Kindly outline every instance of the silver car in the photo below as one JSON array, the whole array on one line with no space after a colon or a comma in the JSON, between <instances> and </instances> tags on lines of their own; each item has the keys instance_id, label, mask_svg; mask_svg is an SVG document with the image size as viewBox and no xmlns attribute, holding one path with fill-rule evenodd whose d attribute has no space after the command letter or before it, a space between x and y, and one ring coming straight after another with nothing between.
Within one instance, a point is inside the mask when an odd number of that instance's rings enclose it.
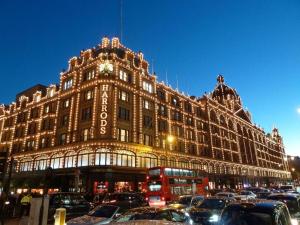
<instances>
[{"instance_id":1,"label":"silver car","mask_svg":"<svg viewBox=\"0 0 300 225\"><path fill-rule=\"evenodd\" d=\"M109 223L115 218L119 215L120 211L120 207L112 205L103 205L97 207L91 211L86 215L72 219L67 222L67 225L96 225L107 224Z\"/></svg>"}]
</instances>

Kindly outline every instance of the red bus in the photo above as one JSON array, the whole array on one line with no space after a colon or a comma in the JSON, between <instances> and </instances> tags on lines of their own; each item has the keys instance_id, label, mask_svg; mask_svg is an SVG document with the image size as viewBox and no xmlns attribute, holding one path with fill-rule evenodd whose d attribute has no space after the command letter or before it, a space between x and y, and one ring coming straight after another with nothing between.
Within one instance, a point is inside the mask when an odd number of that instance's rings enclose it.
<instances>
[{"instance_id":1,"label":"red bus","mask_svg":"<svg viewBox=\"0 0 300 225\"><path fill-rule=\"evenodd\" d=\"M166 204L166 202L175 200L181 195L206 195L208 190L208 178L204 176L204 172L199 170L183 169L178 168L162 167L154 167L148 169L147 173L146 182L147 186L146 193L146 198L151 206L157 205L158 206L162 206Z\"/></svg>"}]
</instances>

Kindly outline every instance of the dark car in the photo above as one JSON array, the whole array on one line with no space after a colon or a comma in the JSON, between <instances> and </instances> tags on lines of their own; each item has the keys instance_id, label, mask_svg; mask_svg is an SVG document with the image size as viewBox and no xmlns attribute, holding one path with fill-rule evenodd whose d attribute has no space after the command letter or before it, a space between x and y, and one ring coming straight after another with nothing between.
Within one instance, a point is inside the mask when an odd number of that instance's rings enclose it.
<instances>
[{"instance_id":1,"label":"dark car","mask_svg":"<svg viewBox=\"0 0 300 225\"><path fill-rule=\"evenodd\" d=\"M203 200L200 204L188 210L188 212L190 216L194 223L194 224L209 225L216 224L220 221L219 220L221 213L223 210L229 203L234 201L235 199L231 198L219 197L214 196L216 197L208 197Z\"/></svg>"},{"instance_id":2,"label":"dark car","mask_svg":"<svg viewBox=\"0 0 300 225\"><path fill-rule=\"evenodd\" d=\"M122 209L128 209L140 207L148 205L147 204L147 203L142 195L138 193L122 192L124 193L110 193L106 195L102 202L102 204L106 204L113 205L120 207Z\"/></svg>"},{"instance_id":3,"label":"dark car","mask_svg":"<svg viewBox=\"0 0 300 225\"><path fill-rule=\"evenodd\" d=\"M254 200L250 202L235 202L228 205L222 212L220 221L219 225L293 225L298 224L297 221L293 220L290 216L289 212L285 204L281 202L264 200L264 201Z\"/></svg>"},{"instance_id":4,"label":"dark car","mask_svg":"<svg viewBox=\"0 0 300 225\"><path fill-rule=\"evenodd\" d=\"M287 193L278 193L276 194L271 194L267 199L271 200L280 201L286 204L288 208L292 218L294 218L300 221L300 196L295 194Z\"/></svg>"},{"instance_id":5,"label":"dark car","mask_svg":"<svg viewBox=\"0 0 300 225\"><path fill-rule=\"evenodd\" d=\"M180 223L189 224L193 224L192 220L190 218L187 213L182 212L182 211L170 208L147 207L139 207L141 208L132 209L123 214L113 221L113 225L115 223L124 223L130 221L135 221L140 220L145 221L145 224L150 221L162 221L160 220L166 221L170 221Z\"/></svg>"},{"instance_id":6,"label":"dark car","mask_svg":"<svg viewBox=\"0 0 300 225\"><path fill-rule=\"evenodd\" d=\"M89 202L85 200L84 195L81 193L69 193L59 192L61 193L56 193L50 194L49 199L49 207L48 220L50 221L54 220L54 215L57 208L66 208L66 218L69 219L73 218L87 214L90 210L91 206Z\"/></svg>"},{"instance_id":7,"label":"dark car","mask_svg":"<svg viewBox=\"0 0 300 225\"><path fill-rule=\"evenodd\" d=\"M272 193L270 192L260 192L256 193L256 198L259 199L267 199L267 197Z\"/></svg>"}]
</instances>

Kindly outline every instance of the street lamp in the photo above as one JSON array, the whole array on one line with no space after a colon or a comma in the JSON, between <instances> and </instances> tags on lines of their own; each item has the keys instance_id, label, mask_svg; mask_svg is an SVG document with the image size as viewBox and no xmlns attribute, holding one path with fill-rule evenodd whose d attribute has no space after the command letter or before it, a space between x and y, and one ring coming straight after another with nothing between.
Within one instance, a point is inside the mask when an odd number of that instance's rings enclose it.
<instances>
[{"instance_id":1,"label":"street lamp","mask_svg":"<svg viewBox=\"0 0 300 225\"><path fill-rule=\"evenodd\" d=\"M168 135L167 138L168 143L171 144L173 143L175 138L174 137L173 135Z\"/></svg>"}]
</instances>

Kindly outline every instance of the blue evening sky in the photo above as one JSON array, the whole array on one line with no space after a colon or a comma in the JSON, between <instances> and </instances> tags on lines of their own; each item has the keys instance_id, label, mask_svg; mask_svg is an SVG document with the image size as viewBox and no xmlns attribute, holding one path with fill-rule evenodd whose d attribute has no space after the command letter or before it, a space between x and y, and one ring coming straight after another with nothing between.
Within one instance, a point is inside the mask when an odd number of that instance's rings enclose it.
<instances>
[{"instance_id":1,"label":"blue evening sky","mask_svg":"<svg viewBox=\"0 0 300 225\"><path fill-rule=\"evenodd\" d=\"M154 69L160 80L165 80L167 71L169 83L174 87L178 76L179 89L191 95L201 96L205 92L212 91L216 83L216 76L220 73L224 75L227 84L237 89L245 106L252 113L253 121L263 127L268 133L275 124L283 136L287 152L294 155L300 155L300 112L296 112L300 105L300 0L192 0L187 1L171 0L153 0L145 1L123 0L123 44L135 51L141 50L149 62L154 64ZM47 84L59 82L59 72L67 66L67 62L71 57L79 54L80 50L89 48L98 44L103 36L120 36L120 0L105 1L45 0L38 1L30 0L0 0L0 74L1 78L0 89L0 102L7 104L12 102L17 93L37 83Z\"/></svg>"}]
</instances>

